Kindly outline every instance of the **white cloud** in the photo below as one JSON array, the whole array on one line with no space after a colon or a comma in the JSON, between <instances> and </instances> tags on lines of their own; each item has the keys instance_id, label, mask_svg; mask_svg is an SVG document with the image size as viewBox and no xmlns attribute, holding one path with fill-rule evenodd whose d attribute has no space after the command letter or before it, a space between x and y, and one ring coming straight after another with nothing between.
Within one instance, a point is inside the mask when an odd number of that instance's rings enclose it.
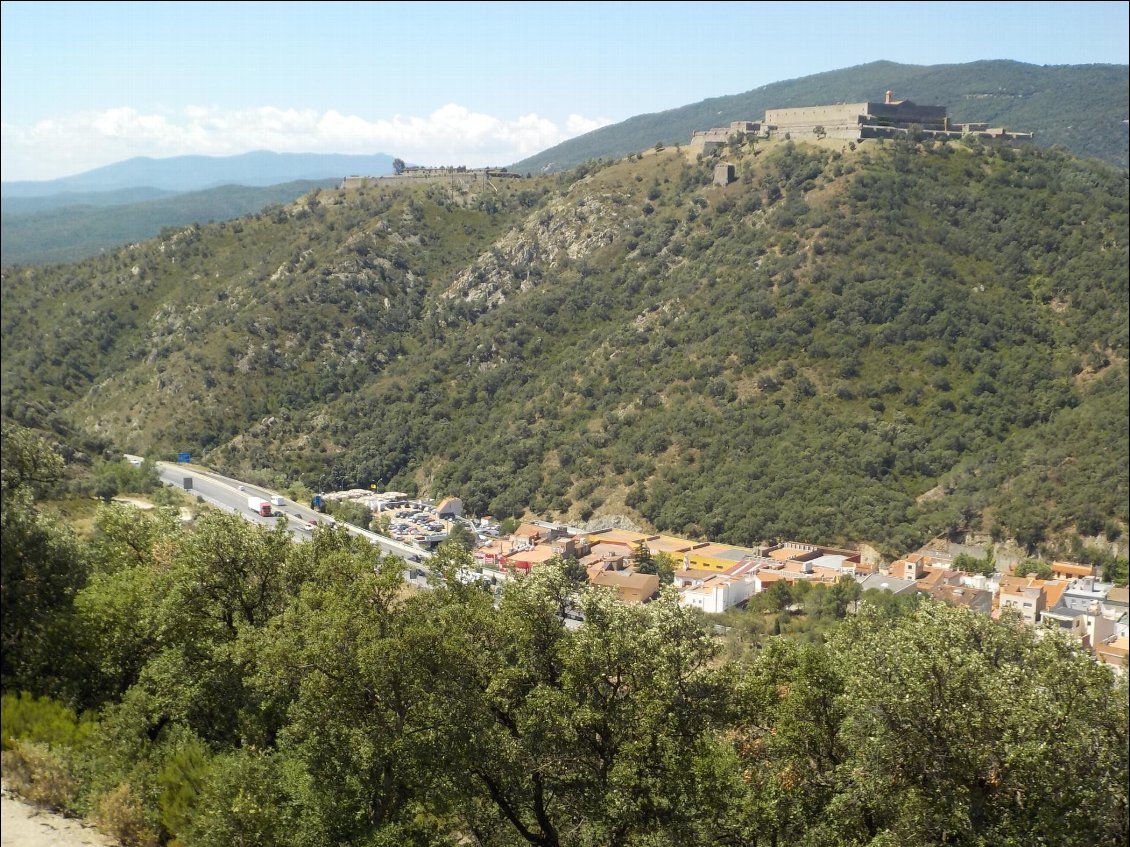
<instances>
[{"instance_id":1,"label":"white cloud","mask_svg":"<svg viewBox=\"0 0 1130 847\"><path fill-rule=\"evenodd\" d=\"M566 122L566 130L570 137L572 137L590 132L612 123L611 119L603 118L590 119L576 114L570 114Z\"/></svg>"},{"instance_id":2,"label":"white cloud","mask_svg":"<svg viewBox=\"0 0 1130 847\"><path fill-rule=\"evenodd\" d=\"M175 113L143 114L129 107L57 117L28 126L1 125L3 179L50 179L136 156L164 157L187 154L228 155L263 149L281 152L388 153L418 164L462 164L473 166L510 163L611 122L570 114L563 126L535 112L506 121L450 102L426 116L401 116L372 120L335 111L285 109L269 106L236 111L193 105Z\"/></svg>"}]
</instances>

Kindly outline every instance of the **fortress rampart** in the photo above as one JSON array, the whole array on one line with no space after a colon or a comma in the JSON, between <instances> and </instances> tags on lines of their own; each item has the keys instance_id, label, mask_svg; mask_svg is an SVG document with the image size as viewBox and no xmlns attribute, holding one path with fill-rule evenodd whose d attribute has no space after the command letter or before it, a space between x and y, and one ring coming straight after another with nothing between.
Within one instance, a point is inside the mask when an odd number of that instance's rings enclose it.
<instances>
[{"instance_id":1,"label":"fortress rampart","mask_svg":"<svg viewBox=\"0 0 1130 847\"><path fill-rule=\"evenodd\" d=\"M916 104L908 100L896 101L889 90L883 101L810 106L767 110L762 121L734 121L729 126L696 131L692 135L690 145L692 152L711 153L723 146L733 136L743 137L749 135L772 138L788 135L803 138L811 135L856 141L869 138L888 138L912 132L938 139L959 139L966 136L1012 140L1031 140L1032 133L1014 132L1002 127L990 128L983 124L952 124L945 106Z\"/></svg>"},{"instance_id":2,"label":"fortress rampart","mask_svg":"<svg viewBox=\"0 0 1130 847\"><path fill-rule=\"evenodd\" d=\"M343 189L354 189L366 186L393 184L439 183L464 187L472 187L476 185L485 185L492 180L512 179L521 178L520 174L510 172L504 169L488 168L469 169L464 167L452 167L430 168L407 168L402 173L379 176L349 176L344 178L340 186Z\"/></svg>"}]
</instances>

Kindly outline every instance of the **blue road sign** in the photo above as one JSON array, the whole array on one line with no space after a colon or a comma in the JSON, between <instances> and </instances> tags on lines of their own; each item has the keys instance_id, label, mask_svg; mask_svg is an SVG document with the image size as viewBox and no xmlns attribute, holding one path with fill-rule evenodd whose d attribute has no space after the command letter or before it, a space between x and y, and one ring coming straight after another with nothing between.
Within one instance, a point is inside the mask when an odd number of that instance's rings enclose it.
<instances>
[{"instance_id":1,"label":"blue road sign","mask_svg":"<svg viewBox=\"0 0 1130 847\"><path fill-rule=\"evenodd\" d=\"M191 461L191 454L187 452L181 452L177 454L177 463L187 463Z\"/></svg>"}]
</instances>

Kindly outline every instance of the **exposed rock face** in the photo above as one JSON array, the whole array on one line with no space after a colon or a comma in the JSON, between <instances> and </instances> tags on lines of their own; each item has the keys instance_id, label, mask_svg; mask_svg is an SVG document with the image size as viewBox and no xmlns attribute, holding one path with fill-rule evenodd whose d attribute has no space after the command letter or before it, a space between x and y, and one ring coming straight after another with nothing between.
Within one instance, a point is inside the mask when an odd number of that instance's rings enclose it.
<instances>
[{"instance_id":1,"label":"exposed rock face","mask_svg":"<svg viewBox=\"0 0 1130 847\"><path fill-rule=\"evenodd\" d=\"M605 515L594 518L589 522L580 524L580 528L587 532L596 532L613 529L624 530L636 532L644 532L648 531L625 515Z\"/></svg>"},{"instance_id":2,"label":"exposed rock face","mask_svg":"<svg viewBox=\"0 0 1130 847\"><path fill-rule=\"evenodd\" d=\"M527 290L534 285L546 269L555 270L570 262L583 260L596 251L614 243L622 236L628 220L639 212L626 195L606 193L558 200L528 217L521 228L512 229L456 277L442 296L447 299L461 299L473 303L481 310L488 311L503 302L510 293Z\"/></svg>"}]
</instances>

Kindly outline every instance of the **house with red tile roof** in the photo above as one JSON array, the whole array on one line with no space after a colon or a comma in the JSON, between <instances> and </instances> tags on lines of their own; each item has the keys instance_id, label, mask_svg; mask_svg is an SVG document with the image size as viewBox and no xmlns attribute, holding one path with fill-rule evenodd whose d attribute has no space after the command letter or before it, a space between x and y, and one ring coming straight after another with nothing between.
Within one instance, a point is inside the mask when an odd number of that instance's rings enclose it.
<instances>
[{"instance_id":1,"label":"house with red tile roof","mask_svg":"<svg viewBox=\"0 0 1130 847\"><path fill-rule=\"evenodd\" d=\"M1070 584L1065 580L1044 580L1031 576L1022 577L1002 576L998 596L998 610L1002 611L1009 608L1016 609L1027 623L1034 624L1038 622L1045 609L1052 609L1057 605Z\"/></svg>"},{"instance_id":2,"label":"house with red tile roof","mask_svg":"<svg viewBox=\"0 0 1130 847\"><path fill-rule=\"evenodd\" d=\"M612 571L607 570L599 572L592 581L592 585L601 588L611 588L617 590L620 601L628 603L642 603L647 602L656 596L659 590L659 576L652 574L641 574L630 570L620 571Z\"/></svg>"},{"instance_id":3,"label":"house with red tile roof","mask_svg":"<svg viewBox=\"0 0 1130 847\"><path fill-rule=\"evenodd\" d=\"M1086 564L1054 561L1050 564L1053 576L1060 579L1071 579L1091 577L1097 576L1097 570L1096 566Z\"/></svg>"}]
</instances>

